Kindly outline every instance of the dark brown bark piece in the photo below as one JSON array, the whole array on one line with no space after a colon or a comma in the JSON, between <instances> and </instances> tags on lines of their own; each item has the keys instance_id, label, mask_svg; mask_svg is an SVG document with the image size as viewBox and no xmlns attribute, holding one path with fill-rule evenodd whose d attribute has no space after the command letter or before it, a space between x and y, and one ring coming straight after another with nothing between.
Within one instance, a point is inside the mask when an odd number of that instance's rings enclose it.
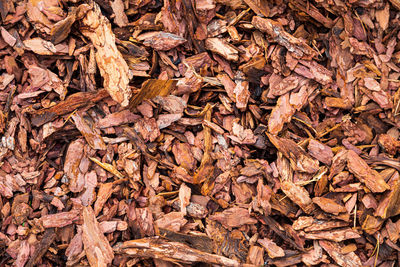
<instances>
[{"instance_id":1,"label":"dark brown bark piece","mask_svg":"<svg viewBox=\"0 0 400 267\"><path fill-rule=\"evenodd\" d=\"M77 93L72 95L65 100L52 107L33 112L32 125L37 127L42 125L55 119L59 116L71 113L76 109L83 107L92 106L97 102L108 96L109 96L106 90L103 89L96 92Z\"/></svg>"},{"instance_id":2,"label":"dark brown bark piece","mask_svg":"<svg viewBox=\"0 0 400 267\"><path fill-rule=\"evenodd\" d=\"M43 256L47 251L54 241L56 237L56 232L54 228L48 228L50 229L46 229L40 242L39 242L38 246L35 247L35 251L34 253L28 261L25 266L30 267L34 267L37 263Z\"/></svg>"}]
</instances>

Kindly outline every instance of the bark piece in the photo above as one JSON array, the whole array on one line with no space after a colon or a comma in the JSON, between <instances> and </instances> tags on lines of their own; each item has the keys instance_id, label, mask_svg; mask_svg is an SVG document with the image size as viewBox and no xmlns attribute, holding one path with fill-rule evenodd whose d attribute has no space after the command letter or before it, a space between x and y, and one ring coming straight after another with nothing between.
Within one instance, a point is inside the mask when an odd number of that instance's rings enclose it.
<instances>
[{"instance_id":1,"label":"bark piece","mask_svg":"<svg viewBox=\"0 0 400 267\"><path fill-rule=\"evenodd\" d=\"M258 266L264 264L264 250L262 247L253 245L253 246L250 247L247 259L247 263L250 263Z\"/></svg>"},{"instance_id":2,"label":"bark piece","mask_svg":"<svg viewBox=\"0 0 400 267\"><path fill-rule=\"evenodd\" d=\"M82 116L81 114L75 114L71 116L74 121L76 126L85 138L88 144L94 149L105 150L106 146L102 138L98 132L97 132L91 127L89 125L86 121Z\"/></svg>"},{"instance_id":3,"label":"bark piece","mask_svg":"<svg viewBox=\"0 0 400 267\"><path fill-rule=\"evenodd\" d=\"M226 59L232 61L238 61L239 58L237 49L228 43L224 39L218 38L207 38L205 42L205 45L207 49L211 51L220 55Z\"/></svg>"},{"instance_id":4,"label":"bark piece","mask_svg":"<svg viewBox=\"0 0 400 267\"><path fill-rule=\"evenodd\" d=\"M327 165L331 165L333 154L332 150L330 147L323 144L313 139L311 139L308 146L308 150L311 155L318 160L323 163Z\"/></svg>"},{"instance_id":5,"label":"bark piece","mask_svg":"<svg viewBox=\"0 0 400 267\"><path fill-rule=\"evenodd\" d=\"M66 212L62 212L53 214L45 215L40 218L40 220L44 228L52 228L57 227L59 228L64 227L71 224L76 220L79 218L79 211L75 210L71 210L73 211Z\"/></svg>"},{"instance_id":6,"label":"bark piece","mask_svg":"<svg viewBox=\"0 0 400 267\"><path fill-rule=\"evenodd\" d=\"M37 263L47 251L54 241L56 237L56 233L53 227L49 229L46 229L46 230L40 242L36 248L35 246L35 250L34 253L26 264L25 266L30 267L34 267Z\"/></svg>"},{"instance_id":7,"label":"bark piece","mask_svg":"<svg viewBox=\"0 0 400 267\"><path fill-rule=\"evenodd\" d=\"M127 241L118 244L114 247L114 251L118 254L125 254L134 257L144 257L157 258L172 262L176 261L188 264L192 264L196 262L200 262L216 264L227 266L244 266L251 267L251 264L244 264L242 265L236 260L213 254L206 253L196 249L191 248L188 246L181 243L174 242L170 242L157 238L146 238Z\"/></svg>"},{"instance_id":8,"label":"bark piece","mask_svg":"<svg viewBox=\"0 0 400 267\"><path fill-rule=\"evenodd\" d=\"M81 138L72 142L68 147L67 153L64 165L64 171L67 176L69 180L69 187L72 192L79 192L83 189L84 183L84 175L79 168L83 155L84 146L84 142Z\"/></svg>"},{"instance_id":9,"label":"bark piece","mask_svg":"<svg viewBox=\"0 0 400 267\"><path fill-rule=\"evenodd\" d=\"M186 42L186 39L174 34L166 32L148 32L138 36L138 40L142 40L144 45L149 46L156 50L162 50L160 51L170 50Z\"/></svg>"},{"instance_id":10,"label":"bark piece","mask_svg":"<svg viewBox=\"0 0 400 267\"><path fill-rule=\"evenodd\" d=\"M124 27L125 26L129 23L128 18L125 13L124 10L124 2L121 0L113 0L115 1L111 1L111 8L113 9L115 16L114 22L120 27Z\"/></svg>"},{"instance_id":11,"label":"bark piece","mask_svg":"<svg viewBox=\"0 0 400 267\"><path fill-rule=\"evenodd\" d=\"M128 73L129 69L126 62L117 48L115 42L115 36L111 29L110 23L106 17L102 15L100 8L97 4L92 1L93 9L88 11L82 21L81 31L83 35L90 39L96 49L96 62L101 74L104 79L104 87L113 99L124 107L128 105L132 93L129 85L129 80Z\"/></svg>"},{"instance_id":12,"label":"bark piece","mask_svg":"<svg viewBox=\"0 0 400 267\"><path fill-rule=\"evenodd\" d=\"M292 117L295 113L295 111L296 111L292 105L290 105L290 97L288 93L284 95L283 95L278 98L277 104L273 109L271 113L270 117L268 121L268 131L272 134L273 134L277 135L283 128L285 123L286 123L290 122Z\"/></svg>"},{"instance_id":13,"label":"bark piece","mask_svg":"<svg viewBox=\"0 0 400 267\"><path fill-rule=\"evenodd\" d=\"M262 245L267 252L269 257L273 258L280 257L284 257L285 255L284 250L271 240L267 238L262 238L264 239L259 239L257 242Z\"/></svg>"},{"instance_id":14,"label":"bark piece","mask_svg":"<svg viewBox=\"0 0 400 267\"><path fill-rule=\"evenodd\" d=\"M289 159L293 168L298 171L310 173L314 173L318 171L319 165L318 161L312 158L298 145L293 141L289 139L283 138L278 137L271 134L267 134L270 140L278 150L282 152L285 157Z\"/></svg>"},{"instance_id":15,"label":"bark piece","mask_svg":"<svg viewBox=\"0 0 400 267\"><path fill-rule=\"evenodd\" d=\"M317 54L311 47L306 44L304 40L299 39L286 32L281 25L277 22L270 19L266 19L256 16L252 20L252 24L258 29L268 34L277 42L281 45L285 47L291 52L298 58L310 59L316 56Z\"/></svg>"},{"instance_id":16,"label":"bark piece","mask_svg":"<svg viewBox=\"0 0 400 267\"><path fill-rule=\"evenodd\" d=\"M37 37L35 38L26 40L23 42L25 47L31 50L35 53L41 55L53 55L58 52L57 51L56 47L53 44L53 43L47 41L41 38Z\"/></svg>"},{"instance_id":17,"label":"bark piece","mask_svg":"<svg viewBox=\"0 0 400 267\"><path fill-rule=\"evenodd\" d=\"M347 164L350 172L351 172L373 192L383 192L390 188L377 171L371 169L365 161L353 151L349 149L348 154Z\"/></svg>"},{"instance_id":18,"label":"bark piece","mask_svg":"<svg viewBox=\"0 0 400 267\"><path fill-rule=\"evenodd\" d=\"M46 123L54 120L58 117L66 114L71 113L76 109L86 106L86 107L95 105L95 103L99 101L108 96L109 96L106 90L100 90L96 92L82 92L76 93L68 97L64 100L53 106L49 108L44 108L33 112L32 125L37 126L41 126Z\"/></svg>"},{"instance_id":19,"label":"bark piece","mask_svg":"<svg viewBox=\"0 0 400 267\"><path fill-rule=\"evenodd\" d=\"M227 228L230 229L234 227L238 227L247 224L254 224L258 221L257 220L251 217L249 213L246 209L238 207L232 207L234 208L227 209L222 212L218 213L215 214L210 216L210 219L215 220L219 222Z\"/></svg>"},{"instance_id":20,"label":"bark piece","mask_svg":"<svg viewBox=\"0 0 400 267\"><path fill-rule=\"evenodd\" d=\"M186 207L189 205L190 201L191 193L191 189L183 183L182 184L179 190L180 209L185 216L187 213Z\"/></svg>"},{"instance_id":21,"label":"bark piece","mask_svg":"<svg viewBox=\"0 0 400 267\"><path fill-rule=\"evenodd\" d=\"M312 212L315 208L311 199L308 192L302 187L299 186L289 181L283 181L281 185L281 188L285 195L301 208L304 212L308 214Z\"/></svg>"},{"instance_id":22,"label":"bark piece","mask_svg":"<svg viewBox=\"0 0 400 267\"><path fill-rule=\"evenodd\" d=\"M342 212L346 212L347 211L345 207L339 204L338 204L333 200L328 198L320 197L315 197L311 200L316 204L317 204L320 208L326 212L331 213L335 215L337 215Z\"/></svg>"},{"instance_id":23,"label":"bark piece","mask_svg":"<svg viewBox=\"0 0 400 267\"><path fill-rule=\"evenodd\" d=\"M150 79L143 83L142 87L139 93L132 98L129 104L129 107L131 110L139 105L143 100L150 99L157 96L167 96L175 87L177 83L177 81L171 80L154 80Z\"/></svg>"},{"instance_id":24,"label":"bark piece","mask_svg":"<svg viewBox=\"0 0 400 267\"><path fill-rule=\"evenodd\" d=\"M91 266L106 266L111 263L114 257L114 253L108 241L102 232L99 224L95 216L93 209L89 206L90 207L83 207L83 217L82 234L82 238L86 256Z\"/></svg>"},{"instance_id":25,"label":"bark piece","mask_svg":"<svg viewBox=\"0 0 400 267\"><path fill-rule=\"evenodd\" d=\"M100 186L97 196L97 198L94 207L94 212L95 216L98 216L101 211L102 210L104 205L113 193L113 183L102 183Z\"/></svg>"},{"instance_id":26,"label":"bark piece","mask_svg":"<svg viewBox=\"0 0 400 267\"><path fill-rule=\"evenodd\" d=\"M318 240L322 239L329 240L337 242L340 242L344 240L360 238L361 237L358 232L355 231L350 228L345 228L345 229L326 231L317 232L309 233L305 233L304 236L307 239L311 239Z\"/></svg>"},{"instance_id":27,"label":"bark piece","mask_svg":"<svg viewBox=\"0 0 400 267\"><path fill-rule=\"evenodd\" d=\"M400 182L398 178L397 180L393 182L390 186L390 190L384 194L379 203L374 214L374 215L379 216L383 219L385 219L400 214L400 207L398 203L399 203L400 195Z\"/></svg>"},{"instance_id":28,"label":"bark piece","mask_svg":"<svg viewBox=\"0 0 400 267\"><path fill-rule=\"evenodd\" d=\"M341 251L341 246L338 244L334 242L328 241L319 241L320 246L332 257L339 266L350 267L354 267L363 265L362 264L360 258L353 252L348 253L346 254L342 254Z\"/></svg>"}]
</instances>

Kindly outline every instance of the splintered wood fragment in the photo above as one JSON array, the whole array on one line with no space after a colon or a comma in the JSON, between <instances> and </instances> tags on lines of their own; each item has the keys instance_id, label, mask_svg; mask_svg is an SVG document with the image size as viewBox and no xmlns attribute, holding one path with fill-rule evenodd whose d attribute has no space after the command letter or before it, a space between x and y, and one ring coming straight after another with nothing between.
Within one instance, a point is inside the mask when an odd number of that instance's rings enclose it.
<instances>
[{"instance_id":1,"label":"splintered wood fragment","mask_svg":"<svg viewBox=\"0 0 400 267\"><path fill-rule=\"evenodd\" d=\"M157 96L166 96L172 91L176 88L177 80L166 80L148 79L142 84L142 88L140 90L138 94L133 97L132 98L129 104L129 109L131 110L138 106L142 101L147 99L151 99Z\"/></svg>"},{"instance_id":2,"label":"splintered wood fragment","mask_svg":"<svg viewBox=\"0 0 400 267\"><path fill-rule=\"evenodd\" d=\"M205 125L203 125L204 131L204 153L199 167L194 175L193 180L194 180L193 184L198 184L207 181L212 175L214 171L213 160L211 153L213 147L212 140L212 132L211 128ZM205 108L206 112L204 116L204 120L211 121L212 109L208 104Z\"/></svg>"},{"instance_id":3,"label":"splintered wood fragment","mask_svg":"<svg viewBox=\"0 0 400 267\"><path fill-rule=\"evenodd\" d=\"M45 215L40 218L40 222L41 222L44 228L52 228L57 227L59 228L64 227L71 224L76 220L79 218L79 211L77 210L72 210L68 212L63 212L52 214Z\"/></svg>"},{"instance_id":4,"label":"splintered wood fragment","mask_svg":"<svg viewBox=\"0 0 400 267\"><path fill-rule=\"evenodd\" d=\"M368 165L358 154L351 150L348 150L347 164L349 171L353 173L359 181L363 183L373 192L381 193L386 190L390 189L389 185L385 182L381 175L376 171L370 168Z\"/></svg>"},{"instance_id":5,"label":"splintered wood fragment","mask_svg":"<svg viewBox=\"0 0 400 267\"><path fill-rule=\"evenodd\" d=\"M83 117L80 113L76 113L71 116L74 121L77 128L81 133L84 137L87 142L93 149L104 150L107 148L100 134L93 129Z\"/></svg>"},{"instance_id":6,"label":"splintered wood fragment","mask_svg":"<svg viewBox=\"0 0 400 267\"><path fill-rule=\"evenodd\" d=\"M50 229L46 229L44 233L42 238L37 246L35 246L35 249L33 254L28 261L25 266L27 267L31 267L36 266L37 262L42 258L54 241L56 237L56 233L54 228L48 228Z\"/></svg>"},{"instance_id":7,"label":"splintered wood fragment","mask_svg":"<svg viewBox=\"0 0 400 267\"><path fill-rule=\"evenodd\" d=\"M291 52L298 58L308 59L312 59L313 57L317 56L317 52L307 45L305 41L295 37L285 31L279 23L274 21L270 19L265 19L258 16L254 16L252 20L252 25L256 28L262 31L267 33L269 35L277 42L281 45L285 47Z\"/></svg>"},{"instance_id":8,"label":"splintered wood fragment","mask_svg":"<svg viewBox=\"0 0 400 267\"><path fill-rule=\"evenodd\" d=\"M310 214L315 208L307 190L302 187L297 185L290 181L283 181L281 184L281 188L285 195L302 209L305 213Z\"/></svg>"},{"instance_id":9,"label":"splintered wood fragment","mask_svg":"<svg viewBox=\"0 0 400 267\"><path fill-rule=\"evenodd\" d=\"M95 158L91 157L90 156L90 160L97 164L104 169L108 171L120 179L123 179L124 177L124 175L119 172L113 165L106 163L104 163Z\"/></svg>"},{"instance_id":10,"label":"splintered wood fragment","mask_svg":"<svg viewBox=\"0 0 400 267\"><path fill-rule=\"evenodd\" d=\"M272 134L277 135L283 128L285 123L286 123L290 122L293 115L294 115L296 111L294 107L290 104L290 98L289 93L287 93L279 97L276 105L271 112L271 114L268 121L268 131Z\"/></svg>"},{"instance_id":11,"label":"splintered wood fragment","mask_svg":"<svg viewBox=\"0 0 400 267\"><path fill-rule=\"evenodd\" d=\"M88 11L85 16L81 21L81 25L80 29L83 35L89 39L96 49L96 58L97 66L99 67L101 76L104 78L104 87L113 99L124 107L128 105L132 93L129 84L129 79L128 75L129 69L126 62L117 48L115 41L115 36L111 28L111 25L107 18L102 14L99 6L93 1L90 2L94 9Z\"/></svg>"},{"instance_id":12,"label":"splintered wood fragment","mask_svg":"<svg viewBox=\"0 0 400 267\"><path fill-rule=\"evenodd\" d=\"M221 38L207 38L205 42L206 49L207 49L222 56L226 59L232 61L238 61L239 59L238 51L235 47L231 45L225 40Z\"/></svg>"},{"instance_id":13,"label":"splintered wood fragment","mask_svg":"<svg viewBox=\"0 0 400 267\"><path fill-rule=\"evenodd\" d=\"M263 246L267 252L270 258L283 257L285 256L285 254L284 250L280 247L272 240L267 238L262 238L264 239L258 239L257 242Z\"/></svg>"},{"instance_id":14,"label":"splintered wood fragment","mask_svg":"<svg viewBox=\"0 0 400 267\"><path fill-rule=\"evenodd\" d=\"M32 112L33 114L31 121L33 126L39 127L48 122L55 120L59 116L65 115L70 113L77 109L85 106L86 107L94 106L96 102L97 102L109 96L108 92L104 88L96 92L79 92L72 95L68 97L64 100L49 108L40 109L40 110Z\"/></svg>"},{"instance_id":15,"label":"splintered wood fragment","mask_svg":"<svg viewBox=\"0 0 400 267\"><path fill-rule=\"evenodd\" d=\"M155 50L159 50L163 51L166 50L170 50L188 41L184 38L180 36L171 33L165 32L146 32L148 33L141 34L137 39L144 42L143 43L144 45L149 46L155 49Z\"/></svg>"},{"instance_id":16,"label":"splintered wood fragment","mask_svg":"<svg viewBox=\"0 0 400 267\"><path fill-rule=\"evenodd\" d=\"M322 197L314 197L312 200L315 204L319 206L323 211L337 215L342 212L346 212L346 208L343 206L339 204L338 204L333 200L328 198Z\"/></svg>"},{"instance_id":17,"label":"splintered wood fragment","mask_svg":"<svg viewBox=\"0 0 400 267\"><path fill-rule=\"evenodd\" d=\"M290 139L283 138L267 133L267 135L272 143L285 157L289 159L293 169L298 171L310 173L314 173L318 171L319 165L319 161L311 157L305 152L303 148Z\"/></svg>"},{"instance_id":18,"label":"splintered wood fragment","mask_svg":"<svg viewBox=\"0 0 400 267\"><path fill-rule=\"evenodd\" d=\"M355 267L362 266L362 263L359 257L353 252L352 252L345 254L341 253L342 249L341 245L335 242L322 240L320 241L319 242L320 246L326 251L339 266L348 267Z\"/></svg>"},{"instance_id":19,"label":"splintered wood fragment","mask_svg":"<svg viewBox=\"0 0 400 267\"><path fill-rule=\"evenodd\" d=\"M113 192L114 183L101 183L100 186L97 196L97 198L94 207L94 212L95 216L98 216L103 207L107 201L111 196Z\"/></svg>"},{"instance_id":20,"label":"splintered wood fragment","mask_svg":"<svg viewBox=\"0 0 400 267\"><path fill-rule=\"evenodd\" d=\"M344 240L359 238L361 237L358 232L355 231L350 228L345 228L343 229L326 231L307 233L305 233L304 236L306 239L310 239L321 240L319 239L329 240L337 242L340 242Z\"/></svg>"},{"instance_id":21,"label":"splintered wood fragment","mask_svg":"<svg viewBox=\"0 0 400 267\"><path fill-rule=\"evenodd\" d=\"M111 263L114 257L114 253L107 239L101 231L99 223L96 218L93 210L90 206L88 207L83 207L83 212L82 239L84 246L86 256L91 266L102 266L106 267Z\"/></svg>"},{"instance_id":22,"label":"splintered wood fragment","mask_svg":"<svg viewBox=\"0 0 400 267\"><path fill-rule=\"evenodd\" d=\"M189 264L200 262L211 264L216 264L225 266L240 267L238 266L248 267L255 266L251 264L243 264L236 260L224 257L219 255L207 253L197 249L192 248L184 244L176 242L171 242L158 238L145 238L127 241L121 243L117 243L114 247L115 253L132 257L142 257L160 259L172 262L179 262Z\"/></svg>"},{"instance_id":23,"label":"splintered wood fragment","mask_svg":"<svg viewBox=\"0 0 400 267\"><path fill-rule=\"evenodd\" d=\"M243 208L237 207L231 207L233 208L226 209L222 212L218 212L208 217L212 220L218 221L220 223L225 227L229 229L247 224L253 224L257 223L257 220L250 216L250 215L249 211Z\"/></svg>"}]
</instances>

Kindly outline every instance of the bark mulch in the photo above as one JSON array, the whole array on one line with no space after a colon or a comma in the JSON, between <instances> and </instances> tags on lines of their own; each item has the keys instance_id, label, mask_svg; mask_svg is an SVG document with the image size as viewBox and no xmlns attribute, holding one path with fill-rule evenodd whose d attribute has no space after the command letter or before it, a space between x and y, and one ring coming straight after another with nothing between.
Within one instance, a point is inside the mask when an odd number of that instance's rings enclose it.
<instances>
[{"instance_id":1,"label":"bark mulch","mask_svg":"<svg viewBox=\"0 0 400 267\"><path fill-rule=\"evenodd\" d=\"M394 0L95 0L0 0L0 266L274 266L398 266L400 258L400 138L400 0Z\"/></svg>"}]
</instances>

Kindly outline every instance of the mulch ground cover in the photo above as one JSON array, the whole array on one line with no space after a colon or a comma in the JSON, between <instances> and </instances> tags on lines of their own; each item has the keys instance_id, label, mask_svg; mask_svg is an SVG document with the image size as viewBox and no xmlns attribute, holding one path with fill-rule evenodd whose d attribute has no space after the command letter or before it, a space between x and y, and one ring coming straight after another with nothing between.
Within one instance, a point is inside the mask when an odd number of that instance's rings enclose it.
<instances>
[{"instance_id":1,"label":"mulch ground cover","mask_svg":"<svg viewBox=\"0 0 400 267\"><path fill-rule=\"evenodd\" d=\"M400 0L107 0L0 0L0 266L321 266L399 266L400 262L400 52Z\"/></svg>"}]
</instances>

